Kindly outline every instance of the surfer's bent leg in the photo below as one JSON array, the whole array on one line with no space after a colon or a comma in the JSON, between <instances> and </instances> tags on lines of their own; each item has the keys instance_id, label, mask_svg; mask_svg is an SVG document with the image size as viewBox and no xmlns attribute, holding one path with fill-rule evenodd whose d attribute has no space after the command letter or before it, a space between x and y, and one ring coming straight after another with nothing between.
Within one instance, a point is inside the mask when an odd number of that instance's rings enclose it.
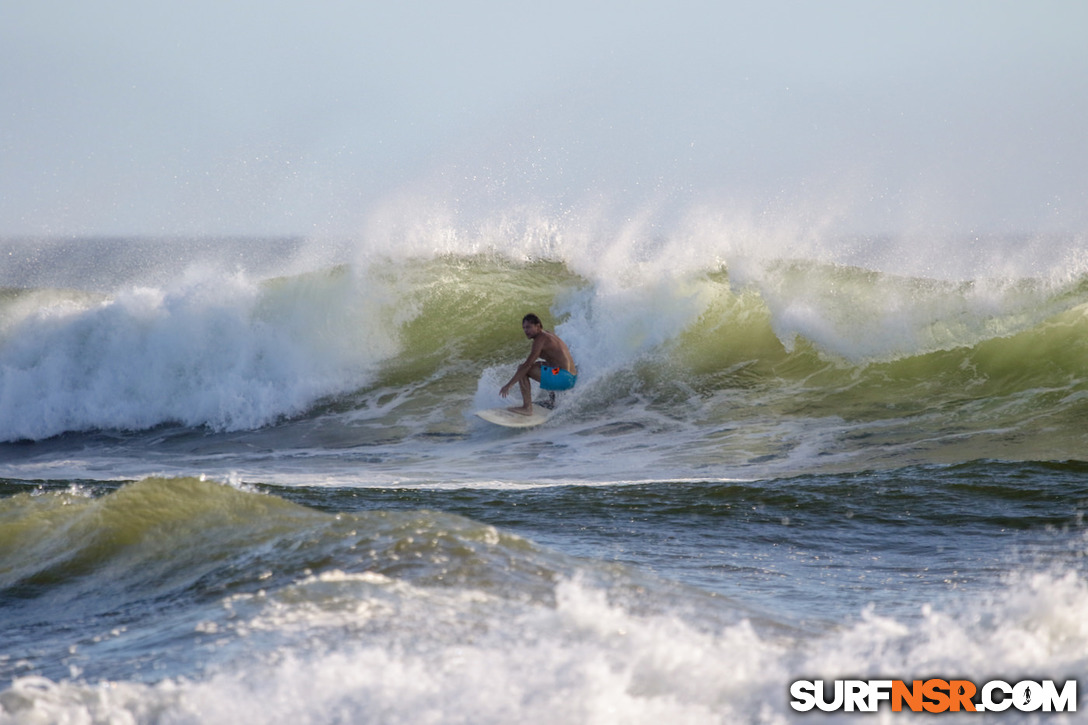
<instances>
[{"instance_id":1,"label":"surfer's bent leg","mask_svg":"<svg viewBox=\"0 0 1088 725\"><path fill-rule=\"evenodd\" d=\"M530 379L540 381L540 372L539 367L535 366L530 368L527 374L518 380L519 389L520 389L523 403L521 407L513 407L509 408L510 411L528 416L533 414L533 407L531 393L531 386Z\"/></svg>"}]
</instances>

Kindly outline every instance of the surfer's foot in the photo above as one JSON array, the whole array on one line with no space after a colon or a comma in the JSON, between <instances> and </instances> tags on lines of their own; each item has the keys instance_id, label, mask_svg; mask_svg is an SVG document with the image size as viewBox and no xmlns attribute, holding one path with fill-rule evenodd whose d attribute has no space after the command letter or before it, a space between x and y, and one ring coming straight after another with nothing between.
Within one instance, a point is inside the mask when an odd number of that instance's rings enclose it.
<instances>
[{"instance_id":1,"label":"surfer's foot","mask_svg":"<svg viewBox=\"0 0 1088 725\"><path fill-rule=\"evenodd\" d=\"M521 407L510 407L506 409L511 412L526 416L530 416L534 413L531 407L527 408L523 406Z\"/></svg>"},{"instance_id":2,"label":"surfer's foot","mask_svg":"<svg viewBox=\"0 0 1088 725\"><path fill-rule=\"evenodd\" d=\"M556 398L554 392L549 392L548 398L542 398L534 401L534 405L545 408L549 410L554 410Z\"/></svg>"}]
</instances>

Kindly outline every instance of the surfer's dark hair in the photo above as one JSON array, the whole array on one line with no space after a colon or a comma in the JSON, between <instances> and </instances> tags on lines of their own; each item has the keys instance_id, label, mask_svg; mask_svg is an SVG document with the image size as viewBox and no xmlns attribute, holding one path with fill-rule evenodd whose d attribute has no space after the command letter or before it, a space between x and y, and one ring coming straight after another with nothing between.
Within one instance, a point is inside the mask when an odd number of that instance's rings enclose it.
<instances>
[{"instance_id":1,"label":"surfer's dark hair","mask_svg":"<svg viewBox=\"0 0 1088 725\"><path fill-rule=\"evenodd\" d=\"M543 325L540 319L535 313L528 313L523 317L523 322L528 322L535 325Z\"/></svg>"}]
</instances>

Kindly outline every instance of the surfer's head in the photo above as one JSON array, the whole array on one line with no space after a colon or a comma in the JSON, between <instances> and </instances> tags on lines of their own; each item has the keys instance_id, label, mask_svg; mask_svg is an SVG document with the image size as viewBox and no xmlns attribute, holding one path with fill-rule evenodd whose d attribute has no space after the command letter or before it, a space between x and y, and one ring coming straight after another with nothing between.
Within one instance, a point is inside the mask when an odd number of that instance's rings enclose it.
<instances>
[{"instance_id":1,"label":"surfer's head","mask_svg":"<svg viewBox=\"0 0 1088 725\"><path fill-rule=\"evenodd\" d=\"M542 323L539 317L533 313L529 313L524 316L522 323L523 330L528 338L535 337L542 329Z\"/></svg>"}]
</instances>

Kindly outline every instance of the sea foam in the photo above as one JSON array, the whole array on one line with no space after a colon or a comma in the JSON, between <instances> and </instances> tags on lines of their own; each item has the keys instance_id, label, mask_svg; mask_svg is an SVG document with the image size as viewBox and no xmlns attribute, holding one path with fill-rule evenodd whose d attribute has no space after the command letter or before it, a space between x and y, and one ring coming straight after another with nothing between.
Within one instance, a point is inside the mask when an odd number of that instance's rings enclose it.
<instances>
[{"instance_id":1,"label":"sea foam","mask_svg":"<svg viewBox=\"0 0 1088 725\"><path fill-rule=\"evenodd\" d=\"M98 299L71 293L8 318L0 353L0 440L38 439L73 430L110 429L133 430L171 422L220 430L251 429L303 411L318 398L364 384L373 365L396 350L396 341L382 312L383 294L378 284L359 283L350 273L319 273L258 283L239 273L229 275L192 272L170 287L130 286Z\"/></svg>"},{"instance_id":2,"label":"sea foam","mask_svg":"<svg viewBox=\"0 0 1088 725\"><path fill-rule=\"evenodd\" d=\"M40 677L17 678L0 696L0 721L14 723L71 720L98 722L234 723L365 722L585 723L787 723L797 719L788 702L788 682L799 679L955 677L969 671L979 684L994 678L1065 679L1084 669L1086 591L1083 580L1071 573L1023 573L1009 575L1004 589L981 601L965 594L943 608L927 605L916 619L897 620L862 611L856 620L818 634L802 635L744 620L716 628L692 625L678 612L639 613L577 577L557 583L554 606L511 603L469 591L424 590L369 575L312 578L298 586L320 588L322 600L309 600L303 591L263 600L262 629L305 624L298 644L195 679L165 679L152 686L128 681L91 684L76 679L56 682ZM385 586L398 605L363 609L345 604ZM486 627L450 633L449 625L482 609L493 613ZM828 722L884 721L889 711L882 714L837 713L824 716ZM1008 711L1002 717L1010 722L1035 721L1037 714ZM1072 722L1076 714L1047 714L1047 722ZM365 631L358 617L389 621ZM329 601L328 586L340 586L339 597ZM895 717L915 721L908 712Z\"/></svg>"}]
</instances>

